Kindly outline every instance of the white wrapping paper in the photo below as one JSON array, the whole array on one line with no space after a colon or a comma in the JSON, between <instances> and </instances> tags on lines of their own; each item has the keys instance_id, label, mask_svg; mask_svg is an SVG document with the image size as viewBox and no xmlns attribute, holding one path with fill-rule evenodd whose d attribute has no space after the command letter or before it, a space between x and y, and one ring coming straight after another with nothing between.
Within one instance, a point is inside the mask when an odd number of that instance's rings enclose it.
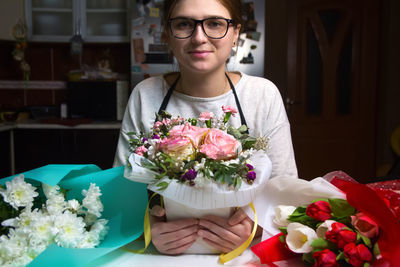
<instances>
[{"instance_id":1,"label":"white wrapping paper","mask_svg":"<svg viewBox=\"0 0 400 267\"><path fill-rule=\"evenodd\" d=\"M275 207L278 205L283 205L298 206L308 204L315 199L320 198L339 198L344 199L347 197L339 189L321 177L316 178L310 181L300 179L284 177L279 177L267 181L263 194L259 194L253 202L258 216L259 224L264 230L262 240L264 240L280 232L277 226L272 222L275 217ZM254 215L253 211L248 207L242 207L249 217L253 219Z\"/></svg>"},{"instance_id":2,"label":"white wrapping paper","mask_svg":"<svg viewBox=\"0 0 400 267\"><path fill-rule=\"evenodd\" d=\"M200 184L195 186L180 183L176 180L172 180L166 177L156 181L154 177L156 173L140 165L141 160L147 160L136 154L131 154L128 160L131 166L125 168L124 176L129 179L138 182L147 183L149 189L160 194L164 197L185 205L191 208L208 210L213 209L233 207L239 207L246 206L255 199L257 194L264 191L265 185L271 174L271 162L267 155L261 151L257 151L250 159L256 173L256 178L253 184L242 183L241 187L237 190L230 188L226 185L222 185L212 182L207 182L205 177L202 182L198 183L196 178L195 182ZM157 184L164 181L169 183L168 187L163 191L158 190Z\"/></svg>"}]
</instances>

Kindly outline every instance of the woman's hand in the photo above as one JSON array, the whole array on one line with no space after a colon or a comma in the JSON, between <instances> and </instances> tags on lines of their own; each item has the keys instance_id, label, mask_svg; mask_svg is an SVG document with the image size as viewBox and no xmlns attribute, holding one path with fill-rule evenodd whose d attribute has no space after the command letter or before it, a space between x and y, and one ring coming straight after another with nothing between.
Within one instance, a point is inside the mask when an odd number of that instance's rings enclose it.
<instances>
[{"instance_id":1,"label":"woman's hand","mask_svg":"<svg viewBox=\"0 0 400 267\"><path fill-rule=\"evenodd\" d=\"M235 212L229 220L218 216L210 215L206 216L202 219L200 219L199 224L201 227L197 234L207 243L218 250L225 253L231 251L239 246L247 240L251 234L252 229L254 224L252 220L240 209Z\"/></svg>"},{"instance_id":2,"label":"woman's hand","mask_svg":"<svg viewBox=\"0 0 400 267\"><path fill-rule=\"evenodd\" d=\"M197 232L199 228L198 221L197 219L185 219L173 221L165 222L165 210L158 206L154 206L151 211L151 218L152 224L151 229L152 241L154 245L160 253L171 255L175 255L183 253L186 250L197 240L198 236Z\"/></svg>"}]
</instances>

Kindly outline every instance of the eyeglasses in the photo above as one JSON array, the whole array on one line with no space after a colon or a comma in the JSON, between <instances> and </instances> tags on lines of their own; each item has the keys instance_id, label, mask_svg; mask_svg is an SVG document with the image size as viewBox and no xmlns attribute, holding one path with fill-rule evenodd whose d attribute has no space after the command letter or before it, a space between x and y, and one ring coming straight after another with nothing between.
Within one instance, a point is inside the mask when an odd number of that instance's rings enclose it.
<instances>
[{"instance_id":1,"label":"eyeglasses","mask_svg":"<svg viewBox=\"0 0 400 267\"><path fill-rule=\"evenodd\" d=\"M168 20L168 24L171 32L174 37L179 39L183 39L188 38L192 36L196 28L197 24L201 24L203 31L207 37L214 39L219 39L223 38L227 34L230 24L234 24L233 20L224 18L208 18L201 20L197 20L189 18L181 18L173 18Z\"/></svg>"}]
</instances>

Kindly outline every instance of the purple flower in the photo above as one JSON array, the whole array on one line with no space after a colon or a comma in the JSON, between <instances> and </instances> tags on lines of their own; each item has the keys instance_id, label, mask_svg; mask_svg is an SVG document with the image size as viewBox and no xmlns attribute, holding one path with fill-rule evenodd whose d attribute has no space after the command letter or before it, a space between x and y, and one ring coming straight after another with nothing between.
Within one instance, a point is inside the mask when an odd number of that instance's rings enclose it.
<instances>
[{"instance_id":1,"label":"purple flower","mask_svg":"<svg viewBox=\"0 0 400 267\"><path fill-rule=\"evenodd\" d=\"M254 181L256 178L256 173L253 171L249 171L247 174L247 179L251 181Z\"/></svg>"},{"instance_id":2,"label":"purple flower","mask_svg":"<svg viewBox=\"0 0 400 267\"><path fill-rule=\"evenodd\" d=\"M154 134L152 138L153 139L160 139L160 136L156 134Z\"/></svg>"},{"instance_id":3,"label":"purple flower","mask_svg":"<svg viewBox=\"0 0 400 267\"><path fill-rule=\"evenodd\" d=\"M144 137L142 139L142 143L146 143L144 142L148 141L148 138Z\"/></svg>"},{"instance_id":4,"label":"purple flower","mask_svg":"<svg viewBox=\"0 0 400 267\"><path fill-rule=\"evenodd\" d=\"M246 164L246 166L250 172L252 170L255 168L250 164Z\"/></svg>"},{"instance_id":5,"label":"purple flower","mask_svg":"<svg viewBox=\"0 0 400 267\"><path fill-rule=\"evenodd\" d=\"M181 176L183 177L181 177L182 181L186 181L187 180L191 181L195 179L197 175L197 172L195 170L191 169L187 170L189 171L185 171L187 172Z\"/></svg>"}]
</instances>

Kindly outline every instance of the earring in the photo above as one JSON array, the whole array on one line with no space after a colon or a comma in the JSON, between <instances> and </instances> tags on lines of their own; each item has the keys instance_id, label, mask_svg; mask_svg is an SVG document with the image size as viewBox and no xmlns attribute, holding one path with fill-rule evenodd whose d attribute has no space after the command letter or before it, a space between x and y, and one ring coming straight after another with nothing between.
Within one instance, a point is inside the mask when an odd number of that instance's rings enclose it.
<instances>
[{"instance_id":1,"label":"earring","mask_svg":"<svg viewBox=\"0 0 400 267\"><path fill-rule=\"evenodd\" d=\"M234 47L236 44L235 40L233 43Z\"/></svg>"}]
</instances>

